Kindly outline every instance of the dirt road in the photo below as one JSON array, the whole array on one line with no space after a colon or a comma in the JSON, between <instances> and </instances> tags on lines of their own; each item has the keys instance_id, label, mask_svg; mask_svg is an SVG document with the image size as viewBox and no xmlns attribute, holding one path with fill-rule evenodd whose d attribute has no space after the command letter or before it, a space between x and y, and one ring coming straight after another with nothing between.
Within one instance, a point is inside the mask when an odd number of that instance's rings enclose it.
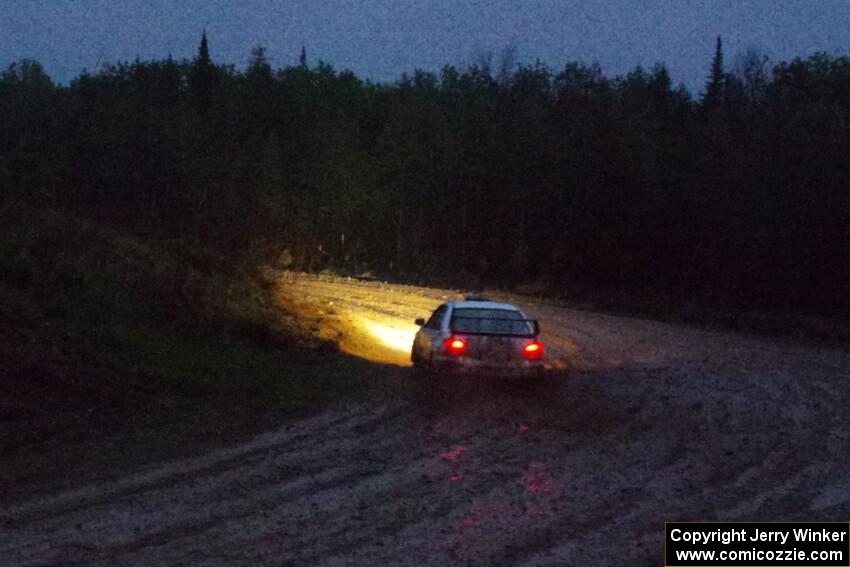
<instances>
[{"instance_id":1,"label":"dirt road","mask_svg":"<svg viewBox=\"0 0 850 567\"><path fill-rule=\"evenodd\" d=\"M254 438L194 458L152 463L138 471L52 494L9 503L0 510L0 564L420 564L471 563L660 565L663 520L847 520L850 510L850 357L847 352L799 346L785 340L762 339L530 303L519 302L528 315L541 321L553 371L544 386L535 388L514 382L415 383L411 370L402 366L390 374L402 386L365 402L341 404L308 420L285 424ZM425 315L455 292L339 280L280 277L277 300L302 315L304 324L349 352L377 362L405 365L413 318Z\"/></svg>"}]
</instances>

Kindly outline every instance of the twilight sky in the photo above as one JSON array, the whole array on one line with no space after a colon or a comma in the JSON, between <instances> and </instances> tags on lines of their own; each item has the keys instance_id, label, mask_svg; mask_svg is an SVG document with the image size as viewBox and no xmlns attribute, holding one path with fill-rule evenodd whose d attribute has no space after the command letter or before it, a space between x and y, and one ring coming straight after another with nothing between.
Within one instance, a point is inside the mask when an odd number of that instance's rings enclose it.
<instances>
[{"instance_id":1,"label":"twilight sky","mask_svg":"<svg viewBox=\"0 0 850 567\"><path fill-rule=\"evenodd\" d=\"M822 51L838 54L850 54L850 0L229 0L3 0L0 28L0 67L27 56L41 62L53 79L65 83L85 69L95 71L105 62L140 59L189 58L195 54L203 27L207 30L213 60L244 67L254 46L263 45L275 68L295 64L303 43L311 66L320 58L339 70L350 69L362 78L388 82L418 67L435 71L446 64L464 66L488 51L497 54L508 45L516 46L520 62L533 62L537 57L557 70L569 61L599 62L608 76L660 62L666 63L675 82L684 82L694 94L703 86L717 33L723 37L727 65L734 64L735 54L754 46L770 56L772 62Z\"/></svg>"}]
</instances>

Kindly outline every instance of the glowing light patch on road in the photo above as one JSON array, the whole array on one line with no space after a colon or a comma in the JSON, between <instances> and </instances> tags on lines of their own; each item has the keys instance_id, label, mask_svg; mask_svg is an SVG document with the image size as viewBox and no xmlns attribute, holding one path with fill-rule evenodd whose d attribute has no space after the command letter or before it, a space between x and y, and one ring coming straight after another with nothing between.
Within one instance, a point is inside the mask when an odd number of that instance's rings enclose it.
<instances>
[{"instance_id":1,"label":"glowing light patch on road","mask_svg":"<svg viewBox=\"0 0 850 567\"><path fill-rule=\"evenodd\" d=\"M364 319L363 326L366 330L380 341L385 346L401 352L410 352L418 328L414 325L406 326L395 326L378 323L370 320Z\"/></svg>"},{"instance_id":2,"label":"glowing light patch on road","mask_svg":"<svg viewBox=\"0 0 850 567\"><path fill-rule=\"evenodd\" d=\"M457 448L441 452L440 456L442 460L446 461L455 462L462 456L466 449L462 446L458 446Z\"/></svg>"}]
</instances>

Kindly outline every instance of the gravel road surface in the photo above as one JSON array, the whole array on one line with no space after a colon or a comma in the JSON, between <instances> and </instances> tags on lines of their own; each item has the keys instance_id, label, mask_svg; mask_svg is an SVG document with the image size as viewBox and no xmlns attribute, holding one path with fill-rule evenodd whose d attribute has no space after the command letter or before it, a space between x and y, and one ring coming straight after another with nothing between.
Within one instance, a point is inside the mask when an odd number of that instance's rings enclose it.
<instances>
[{"instance_id":1,"label":"gravel road surface","mask_svg":"<svg viewBox=\"0 0 850 567\"><path fill-rule=\"evenodd\" d=\"M308 419L284 423L257 436L192 457L158 462L62 490L9 500L0 507L0 565L115 565L396 564L661 565L663 520L844 520L850 519L850 356L847 352L798 345L788 340L755 338L516 300L530 317L540 319L549 358L549 374L542 384L443 377L414 378L404 342L412 337L414 317L424 316L456 292L377 283L280 275L276 299L318 335L338 341L343 350L379 363L399 365L389 376L403 384L392 395L339 404Z\"/></svg>"}]
</instances>

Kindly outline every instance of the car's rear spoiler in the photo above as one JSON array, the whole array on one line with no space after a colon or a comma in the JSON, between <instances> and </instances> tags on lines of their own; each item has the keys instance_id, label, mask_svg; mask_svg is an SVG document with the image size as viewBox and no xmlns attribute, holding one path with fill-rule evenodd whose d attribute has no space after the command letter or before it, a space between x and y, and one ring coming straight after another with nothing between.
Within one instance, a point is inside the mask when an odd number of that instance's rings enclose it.
<instances>
[{"instance_id":1,"label":"car's rear spoiler","mask_svg":"<svg viewBox=\"0 0 850 567\"><path fill-rule=\"evenodd\" d=\"M527 337L532 338L538 336L540 332L540 326L538 320L516 319L480 318L474 317L453 317L450 322L449 326L452 333L471 335L510 336L517 337ZM454 325L458 321L468 321L509 322L511 330L506 331L486 330L482 330L480 323L475 327L472 325L460 325L459 328ZM519 327L526 326L530 325L532 329L532 333L524 332L518 332L512 329Z\"/></svg>"}]
</instances>

